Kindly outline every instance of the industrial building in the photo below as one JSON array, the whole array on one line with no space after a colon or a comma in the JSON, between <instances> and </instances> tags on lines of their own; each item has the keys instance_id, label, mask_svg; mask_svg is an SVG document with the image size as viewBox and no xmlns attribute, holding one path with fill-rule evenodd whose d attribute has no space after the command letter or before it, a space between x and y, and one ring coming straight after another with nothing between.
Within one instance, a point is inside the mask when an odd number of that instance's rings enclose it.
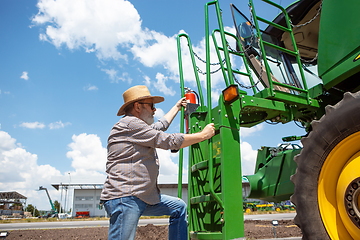
<instances>
[{"instance_id":1,"label":"industrial building","mask_svg":"<svg viewBox=\"0 0 360 240\"><path fill-rule=\"evenodd\" d=\"M26 204L27 197L15 191L11 191L13 192L0 192L0 216L8 216L19 217L24 214L23 208ZM21 206L17 204L21 204L23 206Z\"/></svg>"}]
</instances>

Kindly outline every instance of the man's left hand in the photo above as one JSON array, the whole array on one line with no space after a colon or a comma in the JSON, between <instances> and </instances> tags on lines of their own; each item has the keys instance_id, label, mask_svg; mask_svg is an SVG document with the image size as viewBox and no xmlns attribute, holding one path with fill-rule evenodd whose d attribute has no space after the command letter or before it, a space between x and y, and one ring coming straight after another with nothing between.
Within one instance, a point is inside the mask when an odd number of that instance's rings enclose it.
<instances>
[{"instance_id":1,"label":"man's left hand","mask_svg":"<svg viewBox=\"0 0 360 240\"><path fill-rule=\"evenodd\" d=\"M183 98L182 98L177 102L175 106L177 107L180 112L182 105L186 111L187 103L187 101L185 97Z\"/></svg>"}]
</instances>

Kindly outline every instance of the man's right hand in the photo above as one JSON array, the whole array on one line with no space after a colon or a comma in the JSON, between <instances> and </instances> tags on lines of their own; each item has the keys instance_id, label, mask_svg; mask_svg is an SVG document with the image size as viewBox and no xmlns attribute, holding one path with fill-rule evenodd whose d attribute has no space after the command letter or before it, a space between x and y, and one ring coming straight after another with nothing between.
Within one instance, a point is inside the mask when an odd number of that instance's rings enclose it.
<instances>
[{"instance_id":1,"label":"man's right hand","mask_svg":"<svg viewBox=\"0 0 360 240\"><path fill-rule=\"evenodd\" d=\"M209 139L215 135L215 128L214 123L209 123L211 124L207 124L203 130L200 132L203 134L204 140L205 140Z\"/></svg>"},{"instance_id":2,"label":"man's right hand","mask_svg":"<svg viewBox=\"0 0 360 240\"><path fill-rule=\"evenodd\" d=\"M215 128L214 123L209 123L211 124L206 125L204 129L200 132L195 133L191 134L184 134L184 140L181 146L181 148L183 148L191 145L197 143L204 141L208 139L209 139L215 135Z\"/></svg>"}]
</instances>

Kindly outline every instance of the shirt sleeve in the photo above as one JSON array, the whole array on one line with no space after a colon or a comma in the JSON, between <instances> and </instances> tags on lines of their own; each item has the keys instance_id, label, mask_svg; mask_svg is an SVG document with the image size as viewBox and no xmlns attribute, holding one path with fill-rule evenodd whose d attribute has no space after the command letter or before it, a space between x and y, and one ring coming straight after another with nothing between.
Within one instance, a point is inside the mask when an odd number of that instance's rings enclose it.
<instances>
[{"instance_id":1,"label":"shirt sleeve","mask_svg":"<svg viewBox=\"0 0 360 240\"><path fill-rule=\"evenodd\" d=\"M170 134L166 133L158 129L167 129L169 123L165 120L157 122L159 124L154 124L150 126L140 119L135 119L130 121L128 126L131 130L131 134L129 136L129 141L143 146L155 148L160 148L166 150L170 149L173 150L178 150L182 144L184 140L184 134L180 133L174 133Z\"/></svg>"},{"instance_id":2,"label":"shirt sleeve","mask_svg":"<svg viewBox=\"0 0 360 240\"><path fill-rule=\"evenodd\" d=\"M151 128L162 131L166 131L168 128L170 124L169 125L168 121L163 117L161 118L156 122L149 126L151 127Z\"/></svg>"}]
</instances>

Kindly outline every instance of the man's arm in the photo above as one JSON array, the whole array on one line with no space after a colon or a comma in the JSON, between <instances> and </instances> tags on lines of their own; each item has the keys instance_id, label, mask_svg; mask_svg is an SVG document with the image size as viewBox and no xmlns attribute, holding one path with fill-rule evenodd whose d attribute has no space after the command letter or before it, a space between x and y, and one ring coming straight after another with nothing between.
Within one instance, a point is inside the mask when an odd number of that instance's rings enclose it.
<instances>
[{"instance_id":1,"label":"man's arm","mask_svg":"<svg viewBox=\"0 0 360 240\"><path fill-rule=\"evenodd\" d=\"M181 108L183 105L185 109L187 105L186 97L182 98L172 107L168 113L164 115L164 117L168 122L170 124L177 114L181 109Z\"/></svg>"},{"instance_id":2,"label":"man's arm","mask_svg":"<svg viewBox=\"0 0 360 240\"><path fill-rule=\"evenodd\" d=\"M214 123L209 123L211 124L206 125L204 129L200 132L192 134L185 134L184 136L184 140L180 148L184 148L193 144L198 143L211 138L211 137L215 135L215 130Z\"/></svg>"}]
</instances>

